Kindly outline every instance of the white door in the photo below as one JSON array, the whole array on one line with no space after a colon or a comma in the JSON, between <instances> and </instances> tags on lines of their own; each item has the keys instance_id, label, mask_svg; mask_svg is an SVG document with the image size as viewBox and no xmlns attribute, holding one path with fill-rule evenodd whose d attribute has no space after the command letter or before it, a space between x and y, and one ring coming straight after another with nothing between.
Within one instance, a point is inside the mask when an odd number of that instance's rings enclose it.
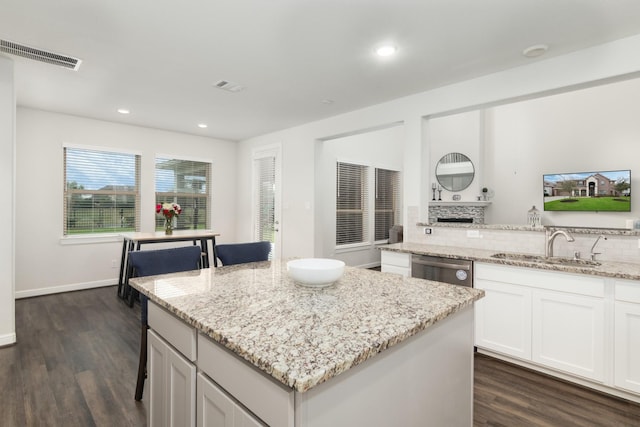
<instances>
[{"instance_id":1,"label":"white door","mask_svg":"<svg viewBox=\"0 0 640 427\"><path fill-rule=\"evenodd\" d=\"M172 427L182 427L195 426L196 422L195 410L196 374L196 370L195 365L190 362L175 350L167 344L167 356L166 360L167 364L167 378L166 382L167 390L167 398L166 407L168 411L167 426Z\"/></svg>"},{"instance_id":2,"label":"white door","mask_svg":"<svg viewBox=\"0 0 640 427\"><path fill-rule=\"evenodd\" d=\"M615 306L615 383L616 386L633 392L640 393L640 304L616 301Z\"/></svg>"},{"instance_id":3,"label":"white door","mask_svg":"<svg viewBox=\"0 0 640 427\"><path fill-rule=\"evenodd\" d=\"M147 366L148 374L149 416L148 425L152 426L185 427L195 426L195 381L196 369L194 365L176 351L151 329L148 329L148 359Z\"/></svg>"},{"instance_id":4,"label":"white door","mask_svg":"<svg viewBox=\"0 0 640 427\"><path fill-rule=\"evenodd\" d=\"M280 221L280 187L280 146L254 150L253 159L253 238L257 241L269 241L273 244L272 257L276 259L281 257L282 228Z\"/></svg>"},{"instance_id":5,"label":"white door","mask_svg":"<svg viewBox=\"0 0 640 427\"><path fill-rule=\"evenodd\" d=\"M197 377L198 412L197 421L197 427L261 427L264 425L250 414L242 407L234 401L212 381L200 372Z\"/></svg>"},{"instance_id":6,"label":"white door","mask_svg":"<svg viewBox=\"0 0 640 427\"><path fill-rule=\"evenodd\" d=\"M148 356L147 363L147 368L148 378L146 386L147 390L145 394L148 396L149 407L148 414L148 426L162 426L166 424L166 383L167 377L165 368L166 364L167 350L167 346L161 338L156 333L149 329L147 333L147 352Z\"/></svg>"},{"instance_id":7,"label":"white door","mask_svg":"<svg viewBox=\"0 0 640 427\"><path fill-rule=\"evenodd\" d=\"M198 405L197 424L198 427L234 427L234 411L235 403L200 372L197 377L197 407Z\"/></svg>"},{"instance_id":8,"label":"white door","mask_svg":"<svg viewBox=\"0 0 640 427\"><path fill-rule=\"evenodd\" d=\"M525 287L476 278L474 286L485 291L485 297L475 303L475 338L476 346L527 360L531 360L531 290Z\"/></svg>"},{"instance_id":9,"label":"white door","mask_svg":"<svg viewBox=\"0 0 640 427\"><path fill-rule=\"evenodd\" d=\"M554 368L598 381L604 381L604 348L605 344L604 329L605 319L603 298L541 290L535 289L532 294L532 361Z\"/></svg>"}]
</instances>

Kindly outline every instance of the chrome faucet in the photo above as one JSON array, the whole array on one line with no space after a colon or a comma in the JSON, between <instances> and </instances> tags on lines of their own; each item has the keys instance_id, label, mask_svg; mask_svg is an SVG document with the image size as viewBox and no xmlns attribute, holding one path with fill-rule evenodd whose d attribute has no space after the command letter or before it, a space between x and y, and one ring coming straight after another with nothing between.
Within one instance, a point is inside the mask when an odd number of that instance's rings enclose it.
<instances>
[{"instance_id":1,"label":"chrome faucet","mask_svg":"<svg viewBox=\"0 0 640 427\"><path fill-rule=\"evenodd\" d=\"M567 232L563 230L558 230L550 234L549 228L548 230L547 228L546 233L547 240L545 250L545 257L550 258L548 257L553 257L553 244L555 239L558 235L562 235L566 238L567 242L572 242L576 240Z\"/></svg>"},{"instance_id":2,"label":"chrome faucet","mask_svg":"<svg viewBox=\"0 0 640 427\"><path fill-rule=\"evenodd\" d=\"M590 252L591 260L594 261L596 260L596 255L600 254L602 254L598 252L594 252L594 249L597 244L600 240L600 239L607 240L607 238L603 235L599 235L598 237L592 246Z\"/></svg>"}]
</instances>

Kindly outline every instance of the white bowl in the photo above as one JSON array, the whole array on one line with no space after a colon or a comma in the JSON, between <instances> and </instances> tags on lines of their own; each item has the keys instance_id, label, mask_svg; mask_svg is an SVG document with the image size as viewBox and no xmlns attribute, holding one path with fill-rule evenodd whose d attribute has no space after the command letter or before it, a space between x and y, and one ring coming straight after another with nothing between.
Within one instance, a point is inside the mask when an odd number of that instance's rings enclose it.
<instances>
[{"instance_id":1,"label":"white bowl","mask_svg":"<svg viewBox=\"0 0 640 427\"><path fill-rule=\"evenodd\" d=\"M315 287L324 287L329 286L339 279L343 275L345 264L343 261L333 259L313 258L291 260L287 262L287 270L290 277L296 282L304 286Z\"/></svg>"}]
</instances>

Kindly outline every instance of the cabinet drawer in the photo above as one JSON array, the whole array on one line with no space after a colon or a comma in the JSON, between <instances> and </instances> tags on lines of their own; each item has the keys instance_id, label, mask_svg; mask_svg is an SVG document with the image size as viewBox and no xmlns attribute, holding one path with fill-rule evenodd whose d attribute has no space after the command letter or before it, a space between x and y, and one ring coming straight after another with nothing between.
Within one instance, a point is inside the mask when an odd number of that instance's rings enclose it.
<instances>
[{"instance_id":1,"label":"cabinet drawer","mask_svg":"<svg viewBox=\"0 0 640 427\"><path fill-rule=\"evenodd\" d=\"M596 297L604 297L604 279L599 277L580 274L575 274L556 271L549 271L523 267L514 267L495 264L489 264L477 263L474 265L475 273L474 271L475 278L532 287L536 288Z\"/></svg>"},{"instance_id":2,"label":"cabinet drawer","mask_svg":"<svg viewBox=\"0 0 640 427\"><path fill-rule=\"evenodd\" d=\"M148 321L150 328L154 330L181 353L190 361L195 361L197 356L196 347L196 330L174 315L151 301L148 302Z\"/></svg>"},{"instance_id":3,"label":"cabinet drawer","mask_svg":"<svg viewBox=\"0 0 640 427\"><path fill-rule=\"evenodd\" d=\"M198 367L208 376L270 426L283 426L294 427L294 391L277 382L228 350L199 333L198 338Z\"/></svg>"},{"instance_id":4,"label":"cabinet drawer","mask_svg":"<svg viewBox=\"0 0 640 427\"><path fill-rule=\"evenodd\" d=\"M410 267L411 259L411 254L407 253L396 252L390 251L381 251L381 264L393 265L393 266L409 268Z\"/></svg>"},{"instance_id":5,"label":"cabinet drawer","mask_svg":"<svg viewBox=\"0 0 640 427\"><path fill-rule=\"evenodd\" d=\"M405 267L400 267L392 265L382 264L381 268L381 272L399 274L405 277L409 277L410 275L410 269Z\"/></svg>"},{"instance_id":6,"label":"cabinet drawer","mask_svg":"<svg viewBox=\"0 0 640 427\"><path fill-rule=\"evenodd\" d=\"M619 301L624 301L634 303L640 303L640 282L620 280L616 280L615 285L615 299Z\"/></svg>"}]
</instances>

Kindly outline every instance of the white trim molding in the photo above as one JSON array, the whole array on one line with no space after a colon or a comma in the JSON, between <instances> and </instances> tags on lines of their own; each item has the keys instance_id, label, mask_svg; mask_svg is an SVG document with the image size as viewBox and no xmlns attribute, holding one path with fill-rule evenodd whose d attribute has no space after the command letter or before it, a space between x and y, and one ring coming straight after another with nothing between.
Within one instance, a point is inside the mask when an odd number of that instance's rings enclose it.
<instances>
[{"instance_id":1,"label":"white trim molding","mask_svg":"<svg viewBox=\"0 0 640 427\"><path fill-rule=\"evenodd\" d=\"M18 299L59 293L103 287L116 285L118 281L117 277L112 279L110 279L88 282L71 284L51 287L46 287L15 292L15 298ZM115 296L115 290L114 292L114 298Z\"/></svg>"}]
</instances>

